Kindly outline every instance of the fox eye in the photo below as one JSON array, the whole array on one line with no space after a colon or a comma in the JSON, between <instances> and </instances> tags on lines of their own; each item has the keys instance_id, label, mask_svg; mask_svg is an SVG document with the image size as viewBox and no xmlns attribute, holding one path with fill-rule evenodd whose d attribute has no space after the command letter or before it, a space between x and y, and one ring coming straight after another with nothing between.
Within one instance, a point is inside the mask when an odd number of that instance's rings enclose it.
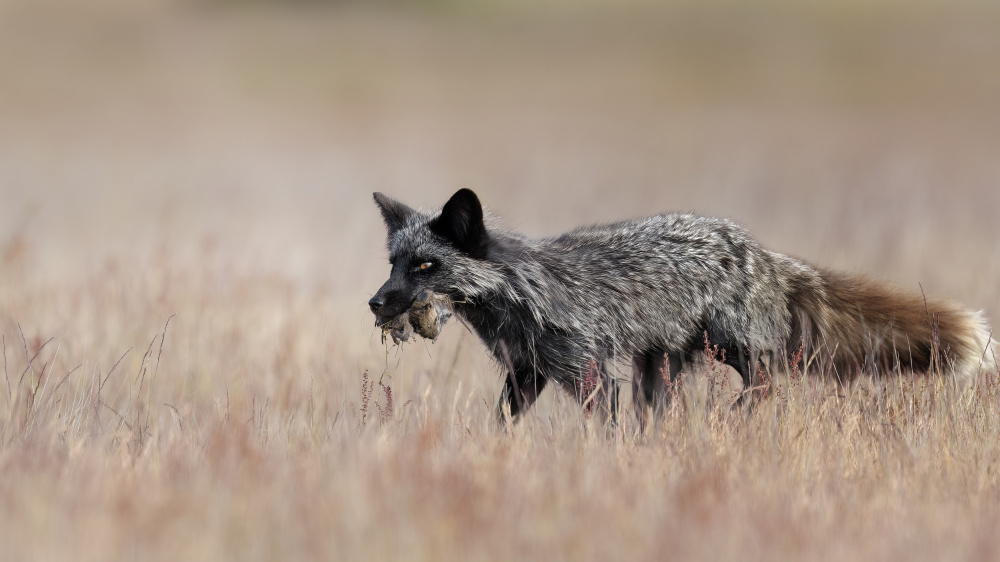
<instances>
[{"instance_id":1,"label":"fox eye","mask_svg":"<svg viewBox=\"0 0 1000 562\"><path fill-rule=\"evenodd\" d=\"M419 271L426 272L428 271L435 265L433 261L424 261L414 268L415 271Z\"/></svg>"}]
</instances>

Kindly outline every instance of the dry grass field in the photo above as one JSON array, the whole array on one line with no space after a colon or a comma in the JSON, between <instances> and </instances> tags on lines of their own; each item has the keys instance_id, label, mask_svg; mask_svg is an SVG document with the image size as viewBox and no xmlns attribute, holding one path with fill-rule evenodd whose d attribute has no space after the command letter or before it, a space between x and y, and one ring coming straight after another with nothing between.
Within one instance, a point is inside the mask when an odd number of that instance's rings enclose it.
<instances>
[{"instance_id":1,"label":"dry grass field","mask_svg":"<svg viewBox=\"0 0 1000 562\"><path fill-rule=\"evenodd\" d=\"M0 383L0 560L503 560L769 560L1000 559L1000 381L988 372L964 395L942 378L896 378L841 387L808 375L785 377L748 417L727 408L735 392L725 368L707 364L687 374L683 397L651 431L639 436L629 407L620 426L608 428L583 415L570 397L550 389L531 413L507 434L490 426L502 376L473 335L453 321L437 341L384 347L365 303L388 274L381 222L370 195L380 190L424 208L440 205L459 187L471 187L511 227L539 237L580 224L679 209L726 216L745 223L767 247L958 300L1000 321L1000 9L990 2L874 1L470 2L302 3L96 0L92 2L0 1L0 315L4 376Z\"/></svg>"}]
</instances>

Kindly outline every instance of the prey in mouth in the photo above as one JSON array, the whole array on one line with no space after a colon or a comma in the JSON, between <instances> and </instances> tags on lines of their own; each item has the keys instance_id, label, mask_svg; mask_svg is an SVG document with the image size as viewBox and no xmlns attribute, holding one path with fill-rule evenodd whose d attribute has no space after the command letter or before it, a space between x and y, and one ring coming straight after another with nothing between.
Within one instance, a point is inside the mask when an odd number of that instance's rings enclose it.
<instances>
[{"instance_id":1,"label":"prey in mouth","mask_svg":"<svg viewBox=\"0 0 1000 562\"><path fill-rule=\"evenodd\" d=\"M386 335L390 336L395 344L409 341L414 333L426 339L436 340L444 326L453 314L451 300L445 295L425 290L418 293L416 299L408 310L388 320L380 325L382 332L382 342L386 342Z\"/></svg>"}]
</instances>

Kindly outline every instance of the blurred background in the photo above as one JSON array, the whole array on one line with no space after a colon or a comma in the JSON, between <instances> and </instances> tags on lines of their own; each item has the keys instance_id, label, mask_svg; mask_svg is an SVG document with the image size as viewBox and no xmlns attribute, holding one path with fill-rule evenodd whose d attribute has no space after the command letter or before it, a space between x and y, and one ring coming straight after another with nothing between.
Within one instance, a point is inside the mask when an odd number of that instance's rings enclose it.
<instances>
[{"instance_id":1,"label":"blurred background","mask_svg":"<svg viewBox=\"0 0 1000 562\"><path fill-rule=\"evenodd\" d=\"M388 274L381 221L370 199L380 190L415 206L438 207L458 188L471 187L507 225L532 236L553 235L580 224L679 209L726 216L745 223L767 247L828 266L871 273L913 289L948 295L1000 318L1000 247L1000 4L983 0L822 0L592 1L408 0L373 2L174 0L4 0L0 5L0 309L6 335L61 336L71 355L113 357L156 334L169 314L177 313L171 370L194 381L222 377L254 381L256 369L303 372L302 384L337 365L353 376L386 360L365 303ZM413 362L443 360L422 343L401 352ZM206 356L227 356L218 366L230 375L198 371ZM455 324L443 338L453 346L463 328Z\"/></svg>"},{"instance_id":2,"label":"blurred background","mask_svg":"<svg viewBox=\"0 0 1000 562\"><path fill-rule=\"evenodd\" d=\"M525 558L662 559L665 551L689 558L836 559L932 559L993 552L997 514L995 409L927 408L907 399L899 414L861 386L849 405L831 385L793 408L767 406L751 425L712 422L707 408L658 438L633 440L629 421L615 440L591 430L571 396L550 390L510 435L489 427L501 382L499 370L460 323L450 322L438 341L383 347L366 302L389 274L382 223L370 195L379 190L421 208L440 207L457 188L472 188L506 225L532 236L554 235L581 224L680 210L730 217L747 225L764 245L826 266L869 273L907 288L947 295L1000 321L1000 6L995 0L300 0L0 0L0 348L5 356L0 398L0 540L11 559L93 560L434 559ZM691 389L707 393L706 375L694 371Z\"/></svg>"}]
</instances>

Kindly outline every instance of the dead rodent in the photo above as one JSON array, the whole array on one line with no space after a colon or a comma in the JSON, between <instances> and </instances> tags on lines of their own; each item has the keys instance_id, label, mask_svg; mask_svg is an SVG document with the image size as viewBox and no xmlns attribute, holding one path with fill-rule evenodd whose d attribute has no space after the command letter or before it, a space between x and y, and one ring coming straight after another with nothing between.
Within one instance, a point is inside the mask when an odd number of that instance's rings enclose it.
<instances>
[{"instance_id":1,"label":"dead rodent","mask_svg":"<svg viewBox=\"0 0 1000 562\"><path fill-rule=\"evenodd\" d=\"M452 315L451 301L447 296L427 291L421 291L409 310L394 318L383 327L383 340L386 333L391 336L395 344L408 341L415 333L427 339L436 340L445 324Z\"/></svg>"}]
</instances>

